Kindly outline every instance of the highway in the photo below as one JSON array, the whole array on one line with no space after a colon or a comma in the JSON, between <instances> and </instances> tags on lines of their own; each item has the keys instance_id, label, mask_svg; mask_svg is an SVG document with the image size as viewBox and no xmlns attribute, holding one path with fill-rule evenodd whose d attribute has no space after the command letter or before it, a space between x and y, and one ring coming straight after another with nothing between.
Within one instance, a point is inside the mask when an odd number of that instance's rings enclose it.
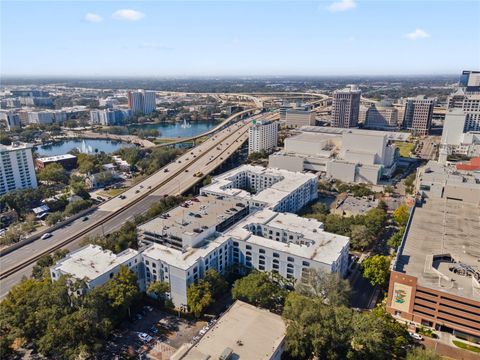
<instances>
[{"instance_id":1,"label":"highway","mask_svg":"<svg viewBox=\"0 0 480 360\"><path fill-rule=\"evenodd\" d=\"M4 297L12 286L19 282L23 276L30 276L33 265L41 254L51 252L59 248L76 249L84 237L109 233L118 229L127 221L132 219L135 215L143 213L154 203L166 195L175 195L186 191L201 179L193 175L198 171L207 174L212 171L242 146L248 138L248 130L253 119L266 116L273 119L278 117L278 113L257 115L232 125L214 135L208 140L185 153L174 162L161 169L155 174L123 193L126 198L116 197L103 204L89 216L88 221L77 220L66 226L54 232L52 237L46 240L38 240L1 257L1 267L0 298ZM133 204L128 208L129 203Z\"/></svg>"}]
</instances>

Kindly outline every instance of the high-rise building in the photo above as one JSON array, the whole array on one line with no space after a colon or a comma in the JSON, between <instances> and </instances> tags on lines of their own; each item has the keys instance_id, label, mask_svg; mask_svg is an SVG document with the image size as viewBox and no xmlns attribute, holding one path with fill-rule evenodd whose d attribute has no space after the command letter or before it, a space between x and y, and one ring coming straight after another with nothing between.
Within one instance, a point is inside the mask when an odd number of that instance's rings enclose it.
<instances>
[{"instance_id":1,"label":"high-rise building","mask_svg":"<svg viewBox=\"0 0 480 360\"><path fill-rule=\"evenodd\" d=\"M94 110L90 111L90 124L99 124L108 126L111 125L119 125L124 123L131 115L132 111L129 109L106 109L102 110Z\"/></svg>"},{"instance_id":2,"label":"high-rise building","mask_svg":"<svg viewBox=\"0 0 480 360\"><path fill-rule=\"evenodd\" d=\"M351 85L345 89L334 91L333 96L332 123L332 127L348 128L357 126L358 122L361 92L355 85Z\"/></svg>"},{"instance_id":3,"label":"high-rise building","mask_svg":"<svg viewBox=\"0 0 480 360\"><path fill-rule=\"evenodd\" d=\"M480 71L463 71L460 79L459 86L456 92L449 97L448 104L449 109L462 109L465 115L464 132L476 131L480 131Z\"/></svg>"},{"instance_id":4,"label":"high-rise building","mask_svg":"<svg viewBox=\"0 0 480 360\"><path fill-rule=\"evenodd\" d=\"M431 126L433 113L434 103L434 99L428 99L423 96L419 96L407 99L405 103L405 110L403 124L403 128L412 131L416 135L424 136L428 134Z\"/></svg>"},{"instance_id":5,"label":"high-rise building","mask_svg":"<svg viewBox=\"0 0 480 360\"><path fill-rule=\"evenodd\" d=\"M128 91L128 105L131 110L133 114L141 114L146 115L152 113L156 108L155 95L155 91L149 91L140 90L136 91Z\"/></svg>"},{"instance_id":6,"label":"high-rise building","mask_svg":"<svg viewBox=\"0 0 480 360\"><path fill-rule=\"evenodd\" d=\"M286 126L290 128L295 128L303 126L314 126L316 122L316 118L315 113L311 105L305 105L286 110L285 121Z\"/></svg>"},{"instance_id":7,"label":"high-rise building","mask_svg":"<svg viewBox=\"0 0 480 360\"><path fill-rule=\"evenodd\" d=\"M278 140L278 123L269 121L264 121L260 120L255 122L249 130L249 154L256 152L264 151L269 152L277 146Z\"/></svg>"},{"instance_id":8,"label":"high-rise building","mask_svg":"<svg viewBox=\"0 0 480 360\"><path fill-rule=\"evenodd\" d=\"M28 115L28 121L30 124L34 124L45 125L50 124L54 122L54 112L50 111L40 111L38 112L29 112Z\"/></svg>"},{"instance_id":9,"label":"high-rise building","mask_svg":"<svg viewBox=\"0 0 480 360\"><path fill-rule=\"evenodd\" d=\"M1 111L3 112L0 112L0 126L3 125L7 130L11 130L22 127L21 126L21 122L20 117L17 113L5 111Z\"/></svg>"},{"instance_id":10,"label":"high-rise building","mask_svg":"<svg viewBox=\"0 0 480 360\"><path fill-rule=\"evenodd\" d=\"M367 109L365 113L364 128L382 130L396 130L398 123L398 110L393 107L378 107L374 104L371 104Z\"/></svg>"},{"instance_id":11,"label":"high-rise building","mask_svg":"<svg viewBox=\"0 0 480 360\"><path fill-rule=\"evenodd\" d=\"M11 145L0 145L0 195L17 189L36 188L37 186L37 181L34 168L34 164L32 154L32 147L30 144L20 143L15 143Z\"/></svg>"}]
</instances>

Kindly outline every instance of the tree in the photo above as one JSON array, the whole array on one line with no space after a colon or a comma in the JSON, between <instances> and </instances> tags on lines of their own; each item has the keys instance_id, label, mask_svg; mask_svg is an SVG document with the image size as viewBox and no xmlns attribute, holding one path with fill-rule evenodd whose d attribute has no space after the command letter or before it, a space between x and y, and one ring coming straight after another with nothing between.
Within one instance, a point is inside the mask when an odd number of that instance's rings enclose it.
<instances>
[{"instance_id":1,"label":"tree","mask_svg":"<svg viewBox=\"0 0 480 360\"><path fill-rule=\"evenodd\" d=\"M394 188L391 186L387 186L384 188L384 192L386 193L390 193L391 195L394 191Z\"/></svg>"},{"instance_id":2,"label":"tree","mask_svg":"<svg viewBox=\"0 0 480 360\"><path fill-rule=\"evenodd\" d=\"M78 196L79 196L83 199L86 200L90 199L90 195L88 191L84 182L83 181L81 182L76 182L70 185L73 193Z\"/></svg>"},{"instance_id":3,"label":"tree","mask_svg":"<svg viewBox=\"0 0 480 360\"><path fill-rule=\"evenodd\" d=\"M311 208L314 213L317 213L323 215L328 215L330 212L330 208L324 203L320 201L319 201L314 204L313 204Z\"/></svg>"},{"instance_id":4,"label":"tree","mask_svg":"<svg viewBox=\"0 0 480 360\"><path fill-rule=\"evenodd\" d=\"M77 200L79 201L74 201L68 204L65 209L64 213L67 215L73 215L77 213L90 207L91 206L91 202L87 200Z\"/></svg>"},{"instance_id":5,"label":"tree","mask_svg":"<svg viewBox=\"0 0 480 360\"><path fill-rule=\"evenodd\" d=\"M386 212L388 210L388 206L386 202L384 200L380 200L377 206L377 208L382 210Z\"/></svg>"},{"instance_id":6,"label":"tree","mask_svg":"<svg viewBox=\"0 0 480 360\"><path fill-rule=\"evenodd\" d=\"M335 306L343 305L348 306L351 289L348 280L342 279L340 277L337 273L328 273L320 270L312 269L308 269L303 277L301 282L298 283L296 290L301 294L308 296L313 296L323 300L323 303Z\"/></svg>"},{"instance_id":7,"label":"tree","mask_svg":"<svg viewBox=\"0 0 480 360\"><path fill-rule=\"evenodd\" d=\"M362 263L362 269L364 277L374 286L383 286L387 283L390 270L390 259L388 256L378 255L365 259Z\"/></svg>"},{"instance_id":8,"label":"tree","mask_svg":"<svg viewBox=\"0 0 480 360\"><path fill-rule=\"evenodd\" d=\"M51 213L47 216L45 222L46 220L47 225L52 226L61 221L64 219L62 212L55 212Z\"/></svg>"},{"instance_id":9,"label":"tree","mask_svg":"<svg viewBox=\"0 0 480 360\"><path fill-rule=\"evenodd\" d=\"M32 277L38 279L46 278L50 278L50 274L49 269L52 266L58 261L66 256L70 252L66 249L59 249L52 254L48 254L41 257L34 266L32 270Z\"/></svg>"},{"instance_id":10,"label":"tree","mask_svg":"<svg viewBox=\"0 0 480 360\"><path fill-rule=\"evenodd\" d=\"M381 232L384 227L385 223L387 219L386 211L376 208L375 208L368 211L365 216L364 221L365 226L369 229L370 233L375 237Z\"/></svg>"},{"instance_id":11,"label":"tree","mask_svg":"<svg viewBox=\"0 0 480 360\"><path fill-rule=\"evenodd\" d=\"M203 280L199 280L197 284L193 283L187 289L187 301L190 312L198 319L203 313L213 302L213 297L211 287L209 283Z\"/></svg>"},{"instance_id":12,"label":"tree","mask_svg":"<svg viewBox=\"0 0 480 360\"><path fill-rule=\"evenodd\" d=\"M46 165L39 173L37 178L41 181L48 182L60 184L68 184L68 176L65 170L61 165L56 163Z\"/></svg>"},{"instance_id":13,"label":"tree","mask_svg":"<svg viewBox=\"0 0 480 360\"><path fill-rule=\"evenodd\" d=\"M375 238L374 237L369 229L364 225L352 225L351 228L351 236L350 234L352 248L362 250L370 246Z\"/></svg>"},{"instance_id":14,"label":"tree","mask_svg":"<svg viewBox=\"0 0 480 360\"><path fill-rule=\"evenodd\" d=\"M282 307L287 292L279 284L275 282L269 274L265 272L253 271L251 273L235 282L232 291L232 295L233 299L237 299L245 301L257 306L273 310L277 310Z\"/></svg>"},{"instance_id":15,"label":"tree","mask_svg":"<svg viewBox=\"0 0 480 360\"><path fill-rule=\"evenodd\" d=\"M438 355L433 351L429 349L423 349L419 347L417 347L407 353L406 360L440 360L443 358L442 357Z\"/></svg>"},{"instance_id":16,"label":"tree","mask_svg":"<svg viewBox=\"0 0 480 360\"><path fill-rule=\"evenodd\" d=\"M155 281L150 283L147 289L147 293L152 294L154 294L159 300L163 300L165 296L170 290L170 286L168 282L159 281Z\"/></svg>"},{"instance_id":17,"label":"tree","mask_svg":"<svg viewBox=\"0 0 480 360\"><path fill-rule=\"evenodd\" d=\"M393 213L393 217L398 225L401 226L406 226L407 223L410 215L410 210L406 204L401 204Z\"/></svg>"},{"instance_id":18,"label":"tree","mask_svg":"<svg viewBox=\"0 0 480 360\"><path fill-rule=\"evenodd\" d=\"M211 184L212 178L210 175L206 175L202 182L203 187L204 186L208 186L207 185Z\"/></svg>"},{"instance_id":19,"label":"tree","mask_svg":"<svg viewBox=\"0 0 480 360\"><path fill-rule=\"evenodd\" d=\"M387 241L387 245L395 249L397 249L401 244L401 242L403 238L405 230L405 227L402 227L390 237Z\"/></svg>"},{"instance_id":20,"label":"tree","mask_svg":"<svg viewBox=\"0 0 480 360\"><path fill-rule=\"evenodd\" d=\"M122 315L126 314L127 310L130 316L130 308L135 300L139 298L140 294L137 282L137 277L127 266L121 266L118 273L114 276L112 280L108 282L104 285L104 290L107 298L114 311L118 311Z\"/></svg>"},{"instance_id":21,"label":"tree","mask_svg":"<svg viewBox=\"0 0 480 360\"><path fill-rule=\"evenodd\" d=\"M216 298L217 298L226 293L228 286L227 282L224 279L217 271L213 269L210 269L206 271L205 275L204 280L209 283L212 293L212 295Z\"/></svg>"},{"instance_id":22,"label":"tree","mask_svg":"<svg viewBox=\"0 0 480 360\"><path fill-rule=\"evenodd\" d=\"M12 139L2 131L0 131L0 144L5 145L11 145L12 141Z\"/></svg>"}]
</instances>

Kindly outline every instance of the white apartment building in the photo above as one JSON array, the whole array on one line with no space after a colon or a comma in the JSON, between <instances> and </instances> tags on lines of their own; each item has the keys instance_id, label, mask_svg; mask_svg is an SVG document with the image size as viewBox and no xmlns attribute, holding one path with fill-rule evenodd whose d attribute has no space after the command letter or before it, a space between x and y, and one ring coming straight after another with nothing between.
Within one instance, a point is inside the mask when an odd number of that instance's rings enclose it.
<instances>
[{"instance_id":1,"label":"white apartment building","mask_svg":"<svg viewBox=\"0 0 480 360\"><path fill-rule=\"evenodd\" d=\"M16 113L7 111L3 111L1 112L0 113L0 126L2 126L6 129L10 131L21 127L21 123L20 116Z\"/></svg>"},{"instance_id":2,"label":"white apartment building","mask_svg":"<svg viewBox=\"0 0 480 360\"><path fill-rule=\"evenodd\" d=\"M275 211L288 212L295 212L299 210L308 203L317 198L317 188L318 180L316 175L290 171L282 169L266 168L259 166L243 165L213 178L211 184L201 189L199 193L221 196L246 201L249 206L255 208L268 208Z\"/></svg>"},{"instance_id":3,"label":"white apartment building","mask_svg":"<svg viewBox=\"0 0 480 360\"><path fill-rule=\"evenodd\" d=\"M90 124L99 124L107 126L112 125L116 125L123 124L125 120L131 117L131 110L121 109L106 109L102 110L90 110Z\"/></svg>"},{"instance_id":4,"label":"white apartment building","mask_svg":"<svg viewBox=\"0 0 480 360\"><path fill-rule=\"evenodd\" d=\"M90 244L66 255L66 257L56 263L50 270L52 281L56 281L62 276L68 276L78 280L84 281L86 285L86 289L80 289L76 294L81 295L83 291L87 291L104 284L114 277L119 271L121 266L126 266L138 276L140 290L144 290L143 267L142 255L137 251L132 249L128 249L118 254L116 254L99 246Z\"/></svg>"},{"instance_id":5,"label":"white apartment building","mask_svg":"<svg viewBox=\"0 0 480 360\"><path fill-rule=\"evenodd\" d=\"M273 122L260 120L258 121L254 121L253 126L249 128L249 134L248 153L250 154L255 152L259 152L263 150L269 152L277 146L278 142L278 122Z\"/></svg>"},{"instance_id":6,"label":"white apartment building","mask_svg":"<svg viewBox=\"0 0 480 360\"><path fill-rule=\"evenodd\" d=\"M21 144L15 143L8 146L4 145L0 145L0 195L18 189L37 188L37 182L32 154L32 145L23 143Z\"/></svg>"},{"instance_id":7,"label":"white apartment building","mask_svg":"<svg viewBox=\"0 0 480 360\"><path fill-rule=\"evenodd\" d=\"M28 120L29 124L33 124L46 125L51 124L54 122L55 118L54 112L50 111L42 111L38 112L29 112L28 115Z\"/></svg>"},{"instance_id":8,"label":"white apartment building","mask_svg":"<svg viewBox=\"0 0 480 360\"><path fill-rule=\"evenodd\" d=\"M149 114L156 110L156 95L155 91L144 91L143 94L143 113L145 114Z\"/></svg>"},{"instance_id":9,"label":"white apartment building","mask_svg":"<svg viewBox=\"0 0 480 360\"><path fill-rule=\"evenodd\" d=\"M128 91L128 103L129 107L132 111L133 114L138 114L147 115L155 111L156 107L156 95L155 91L149 91L140 90L136 91Z\"/></svg>"},{"instance_id":10,"label":"white apartment building","mask_svg":"<svg viewBox=\"0 0 480 360\"><path fill-rule=\"evenodd\" d=\"M297 128L303 126L314 126L316 122L316 116L314 111L311 106L303 106L295 108L285 110L285 123L288 128Z\"/></svg>"}]
</instances>

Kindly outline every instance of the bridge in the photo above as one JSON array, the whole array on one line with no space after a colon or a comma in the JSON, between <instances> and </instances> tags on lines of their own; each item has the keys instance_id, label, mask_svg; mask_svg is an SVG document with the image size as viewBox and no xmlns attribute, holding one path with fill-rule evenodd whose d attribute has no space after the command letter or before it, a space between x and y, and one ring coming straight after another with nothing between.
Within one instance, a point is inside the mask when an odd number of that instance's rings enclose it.
<instances>
[{"instance_id":1,"label":"bridge","mask_svg":"<svg viewBox=\"0 0 480 360\"><path fill-rule=\"evenodd\" d=\"M266 116L272 120L278 117L278 113L271 113L266 115L261 114L233 124L220 131L201 144L191 149L186 153L145 180L129 189L122 194L123 199L118 196L102 204L89 215L89 220L78 219L52 233L52 237L46 240L37 240L1 257L0 290L0 298L4 297L12 286L19 282L23 276L30 276L33 265L41 257L62 248L71 250L76 249L83 238L87 236L104 235L119 229L125 222L133 219L136 214L144 213L153 204L165 196L170 195L182 194L200 181L201 177L193 176L199 172L206 174L212 172L241 147L248 138L248 130L253 120Z\"/></svg>"}]
</instances>

